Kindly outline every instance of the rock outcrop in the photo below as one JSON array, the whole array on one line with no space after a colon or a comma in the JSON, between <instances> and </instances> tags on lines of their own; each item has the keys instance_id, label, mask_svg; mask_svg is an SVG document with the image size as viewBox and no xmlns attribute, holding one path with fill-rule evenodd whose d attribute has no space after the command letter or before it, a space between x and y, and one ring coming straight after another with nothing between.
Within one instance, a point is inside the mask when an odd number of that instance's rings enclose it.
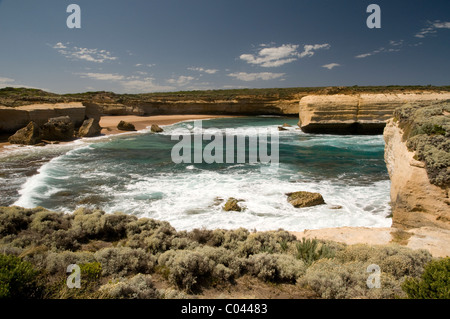
<instances>
[{"instance_id":1,"label":"rock outcrop","mask_svg":"<svg viewBox=\"0 0 450 319\"><path fill-rule=\"evenodd\" d=\"M10 137L9 136L8 142L12 144L33 145L37 144L41 142L40 132L40 128L39 127L35 122L31 121L27 126L23 128L18 130L15 134Z\"/></svg>"},{"instance_id":2,"label":"rock outcrop","mask_svg":"<svg viewBox=\"0 0 450 319\"><path fill-rule=\"evenodd\" d=\"M100 135L101 133L102 128L99 124L99 120L94 118L90 118L86 120L85 120L80 128L79 127L78 133L78 137L92 137Z\"/></svg>"},{"instance_id":3,"label":"rock outcrop","mask_svg":"<svg viewBox=\"0 0 450 319\"><path fill-rule=\"evenodd\" d=\"M334 134L382 134L387 120L393 116L393 111L398 107L406 103L427 102L450 99L450 93L425 93L417 94L413 93L409 94L346 94L324 95L311 95L301 98L299 105L299 125L304 132L309 133Z\"/></svg>"},{"instance_id":4,"label":"rock outcrop","mask_svg":"<svg viewBox=\"0 0 450 319\"><path fill-rule=\"evenodd\" d=\"M117 126L117 129L124 131L134 131L136 130L134 125L133 124L122 120L122 121L119 122Z\"/></svg>"},{"instance_id":5,"label":"rock outcrop","mask_svg":"<svg viewBox=\"0 0 450 319\"><path fill-rule=\"evenodd\" d=\"M81 104L83 103L73 102L71 103L41 104L26 105L13 108L9 107L0 107L0 132L12 133L25 126L32 121L41 126L45 124L48 120L48 119L67 115L77 128L82 124L86 116L86 107Z\"/></svg>"},{"instance_id":6,"label":"rock outcrop","mask_svg":"<svg viewBox=\"0 0 450 319\"><path fill-rule=\"evenodd\" d=\"M242 209L238 204L239 200L238 200L234 198L229 198L225 204L223 208L223 210L228 211L235 211L239 212L243 210Z\"/></svg>"},{"instance_id":7,"label":"rock outcrop","mask_svg":"<svg viewBox=\"0 0 450 319\"><path fill-rule=\"evenodd\" d=\"M325 202L321 194L320 193L316 193L303 191L299 191L297 192L287 193L288 198L287 199L290 204L297 208L308 207L325 204Z\"/></svg>"},{"instance_id":8,"label":"rock outcrop","mask_svg":"<svg viewBox=\"0 0 450 319\"><path fill-rule=\"evenodd\" d=\"M74 124L69 116L60 116L62 117L50 118L42 127L41 131L41 135L42 139L52 141L66 141L70 140L74 138Z\"/></svg>"},{"instance_id":9,"label":"rock outcrop","mask_svg":"<svg viewBox=\"0 0 450 319\"><path fill-rule=\"evenodd\" d=\"M156 124L152 124L151 127L151 132L158 133L163 132L163 129Z\"/></svg>"},{"instance_id":10,"label":"rock outcrop","mask_svg":"<svg viewBox=\"0 0 450 319\"><path fill-rule=\"evenodd\" d=\"M386 143L385 150L385 160L391 181L391 192L390 192L393 220L393 226L406 229L425 227L434 227L450 229L450 201L448 197L449 188L441 187L431 184L425 167L425 163L415 159L415 153L408 150L406 143L403 139L403 130L399 128L398 124L392 119L388 121L384 133L384 138Z\"/></svg>"}]
</instances>

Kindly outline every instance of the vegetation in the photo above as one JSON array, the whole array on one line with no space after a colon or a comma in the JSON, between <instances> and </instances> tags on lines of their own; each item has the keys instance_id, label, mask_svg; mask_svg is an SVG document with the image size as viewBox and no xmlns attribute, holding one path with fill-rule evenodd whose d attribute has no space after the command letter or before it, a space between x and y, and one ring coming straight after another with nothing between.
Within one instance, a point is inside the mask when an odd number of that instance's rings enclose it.
<instances>
[{"instance_id":1,"label":"vegetation","mask_svg":"<svg viewBox=\"0 0 450 319\"><path fill-rule=\"evenodd\" d=\"M406 292L409 298L414 299L450 299L450 257L439 260L433 261L426 265L420 280L416 278L407 279L403 284L403 288Z\"/></svg>"},{"instance_id":2,"label":"vegetation","mask_svg":"<svg viewBox=\"0 0 450 319\"><path fill-rule=\"evenodd\" d=\"M104 91L69 94L55 94L36 89L22 88L14 88L8 87L0 89L0 105L13 107L35 103L52 103L92 101L115 103L122 103L130 105L141 102L165 102L187 100L199 100L213 102L217 100L246 100L250 99L267 101L278 99L298 99L304 95L313 94L342 94L365 93L383 93L387 92L398 93L409 91L423 92L426 91L450 91L450 86L351 86L347 87L341 86L339 87L305 87L283 88L236 89L218 90L204 90L169 92L163 92L136 94L119 94Z\"/></svg>"},{"instance_id":3,"label":"vegetation","mask_svg":"<svg viewBox=\"0 0 450 319\"><path fill-rule=\"evenodd\" d=\"M425 162L428 176L431 183L443 187L448 187L450 184L450 120L449 116L450 112L450 101L446 101L423 105L419 103L413 105L409 104L395 110L394 113L394 118L398 121L399 125L404 131L403 139L407 142L407 146L411 151L415 151L417 159Z\"/></svg>"},{"instance_id":4,"label":"vegetation","mask_svg":"<svg viewBox=\"0 0 450 319\"><path fill-rule=\"evenodd\" d=\"M410 249L396 245L379 246L355 245L349 246L335 242L304 238L300 240L287 231L250 232L243 228L232 230L217 230L197 229L190 231L177 231L167 222L117 213L107 214L100 210L81 208L71 214L52 212L43 208L27 209L16 207L0 207L0 297L6 298L194 298L211 289L230 289L246 278L254 278L264 287L290 286L289 291L309 291L310 296L321 298L383 298L430 297L441 296L446 292L439 287L448 287L449 267L448 258L444 266L435 262L427 251ZM81 288L70 288L66 285L67 275L66 271L69 264L79 264L81 272ZM367 267L372 264L378 264L381 270L381 288L369 289L366 283L368 276ZM439 291L435 294L425 294L427 290Z\"/></svg>"}]
</instances>

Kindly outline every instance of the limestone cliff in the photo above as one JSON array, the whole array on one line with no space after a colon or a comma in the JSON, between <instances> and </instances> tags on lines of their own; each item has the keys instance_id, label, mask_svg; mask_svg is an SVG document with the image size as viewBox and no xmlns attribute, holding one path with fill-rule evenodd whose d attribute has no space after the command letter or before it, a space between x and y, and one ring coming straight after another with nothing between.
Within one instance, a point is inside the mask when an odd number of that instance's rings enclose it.
<instances>
[{"instance_id":1,"label":"limestone cliff","mask_svg":"<svg viewBox=\"0 0 450 319\"><path fill-rule=\"evenodd\" d=\"M436 227L440 228L450 229L450 201L448 197L448 187L441 187L431 184L425 167L425 163L415 159L415 153L408 150L406 143L403 139L403 131L393 119L388 121L384 133L384 138L386 143L385 150L385 160L391 181L391 202L393 214L393 227L405 228Z\"/></svg>"},{"instance_id":2,"label":"limestone cliff","mask_svg":"<svg viewBox=\"0 0 450 319\"><path fill-rule=\"evenodd\" d=\"M46 123L48 119L63 116L69 116L71 120L76 126L80 126L84 121L86 114L86 107L76 101L71 103L41 104L26 105L14 108L8 107L0 107L0 131L7 132L14 132L26 126L30 122L32 121L41 126Z\"/></svg>"},{"instance_id":3,"label":"limestone cliff","mask_svg":"<svg viewBox=\"0 0 450 319\"><path fill-rule=\"evenodd\" d=\"M383 94L379 93L375 94L366 93L362 94L309 95L301 98L299 105L299 125L304 132L309 133L340 134L382 134L386 120L392 117L394 109L406 103L425 102L450 99L450 93L422 92L424 93L401 93L397 94L391 93Z\"/></svg>"}]
</instances>

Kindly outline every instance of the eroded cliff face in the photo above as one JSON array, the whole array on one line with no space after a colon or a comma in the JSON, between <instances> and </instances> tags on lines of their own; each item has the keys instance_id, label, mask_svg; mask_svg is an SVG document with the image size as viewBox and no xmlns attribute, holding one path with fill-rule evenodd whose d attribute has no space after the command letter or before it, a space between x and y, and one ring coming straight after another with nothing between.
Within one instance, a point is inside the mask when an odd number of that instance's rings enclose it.
<instances>
[{"instance_id":1,"label":"eroded cliff face","mask_svg":"<svg viewBox=\"0 0 450 319\"><path fill-rule=\"evenodd\" d=\"M304 132L309 133L336 134L382 134L387 120L393 115L393 111L398 107L406 103L427 102L450 99L450 93L446 92L444 93L423 93L385 94L347 94L325 95L311 95L301 98L299 105L299 125Z\"/></svg>"},{"instance_id":2,"label":"eroded cliff face","mask_svg":"<svg viewBox=\"0 0 450 319\"><path fill-rule=\"evenodd\" d=\"M402 138L403 132L391 118L384 129L384 138L386 143L385 150L385 160L391 181L391 202L393 214L393 226L404 229L430 227L435 227L450 230L450 201L448 197L449 190L448 187L439 187L430 183L424 163L414 159L414 152L410 152Z\"/></svg>"},{"instance_id":3,"label":"eroded cliff face","mask_svg":"<svg viewBox=\"0 0 450 319\"><path fill-rule=\"evenodd\" d=\"M107 115L137 115L141 116L150 115L176 115L191 114L214 115L298 115L298 100L275 100L271 101L244 99L238 100L219 100L215 101L195 100L167 101L145 101L126 104L114 103L84 102L83 104L95 113Z\"/></svg>"},{"instance_id":4,"label":"eroded cliff face","mask_svg":"<svg viewBox=\"0 0 450 319\"><path fill-rule=\"evenodd\" d=\"M48 119L63 116L69 116L75 126L80 126L84 121L86 114L86 107L81 104L83 103L74 102L70 103L42 104L27 105L14 108L0 106L0 132L14 132L26 126L29 122L33 121L40 126L46 123Z\"/></svg>"}]
</instances>

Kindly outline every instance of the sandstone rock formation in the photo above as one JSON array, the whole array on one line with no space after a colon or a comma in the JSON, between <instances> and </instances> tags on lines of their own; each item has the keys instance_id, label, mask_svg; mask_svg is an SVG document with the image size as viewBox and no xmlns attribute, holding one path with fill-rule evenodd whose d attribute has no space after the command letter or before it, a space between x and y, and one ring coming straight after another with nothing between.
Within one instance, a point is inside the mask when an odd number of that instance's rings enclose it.
<instances>
[{"instance_id":1,"label":"sandstone rock formation","mask_svg":"<svg viewBox=\"0 0 450 319\"><path fill-rule=\"evenodd\" d=\"M7 133L12 133L26 126L31 121L35 122L37 125L42 126L51 118L62 116L69 116L76 127L80 126L83 122L86 115L86 107L81 104L83 103L74 102L69 103L43 104L26 105L13 108L0 106L0 131Z\"/></svg>"},{"instance_id":2,"label":"sandstone rock formation","mask_svg":"<svg viewBox=\"0 0 450 319\"><path fill-rule=\"evenodd\" d=\"M325 202L321 194L320 193L316 193L303 191L299 191L297 192L287 193L288 198L287 199L289 203L298 208L305 207L315 206L318 205L325 204Z\"/></svg>"},{"instance_id":3,"label":"sandstone rock formation","mask_svg":"<svg viewBox=\"0 0 450 319\"><path fill-rule=\"evenodd\" d=\"M436 93L408 94L346 94L324 95L311 95L303 97L300 101L299 106L299 125L304 132L309 133L336 134L382 134L384 129L386 120L392 117L394 109L406 103L415 102L426 102L450 99L450 93Z\"/></svg>"},{"instance_id":4,"label":"sandstone rock formation","mask_svg":"<svg viewBox=\"0 0 450 319\"><path fill-rule=\"evenodd\" d=\"M92 137L97 136L101 134L101 129L102 129L99 124L99 119L90 118L86 120L85 120L80 128L79 127L78 133L78 137Z\"/></svg>"},{"instance_id":5,"label":"sandstone rock formation","mask_svg":"<svg viewBox=\"0 0 450 319\"><path fill-rule=\"evenodd\" d=\"M122 120L122 122L121 120L117 126L117 127L119 130L128 131L134 131L136 130L134 125L133 124Z\"/></svg>"},{"instance_id":6,"label":"sandstone rock formation","mask_svg":"<svg viewBox=\"0 0 450 319\"><path fill-rule=\"evenodd\" d=\"M450 189L441 187L431 184L424 163L416 160L414 152L409 151L403 138L403 132L391 118L388 122L384 132L384 138L386 143L385 150L385 160L391 181L391 203L393 214L393 226L406 229L424 227L437 227L446 229L450 229L450 201L448 195Z\"/></svg>"},{"instance_id":7,"label":"sandstone rock formation","mask_svg":"<svg viewBox=\"0 0 450 319\"><path fill-rule=\"evenodd\" d=\"M152 124L151 127L151 132L159 133L164 131L163 130L163 129L156 124Z\"/></svg>"},{"instance_id":8,"label":"sandstone rock formation","mask_svg":"<svg viewBox=\"0 0 450 319\"><path fill-rule=\"evenodd\" d=\"M33 145L37 144L41 142L40 133L40 129L38 125L34 122L32 120L27 126L23 128L18 130L15 134L8 138L9 143L14 144Z\"/></svg>"},{"instance_id":9,"label":"sandstone rock formation","mask_svg":"<svg viewBox=\"0 0 450 319\"><path fill-rule=\"evenodd\" d=\"M74 124L71 120L69 116L60 116L62 117L51 118L42 126L41 133L41 138L45 140L54 141L67 141L73 139L74 135Z\"/></svg>"}]
</instances>

